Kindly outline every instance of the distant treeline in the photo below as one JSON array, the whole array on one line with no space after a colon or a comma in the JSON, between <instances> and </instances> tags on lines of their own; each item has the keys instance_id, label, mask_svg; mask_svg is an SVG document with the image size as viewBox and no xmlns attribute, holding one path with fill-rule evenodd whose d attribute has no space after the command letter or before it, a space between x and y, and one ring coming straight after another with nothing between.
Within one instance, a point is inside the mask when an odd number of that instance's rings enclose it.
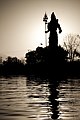
<instances>
[{"instance_id":1,"label":"distant treeline","mask_svg":"<svg viewBox=\"0 0 80 120\"><path fill-rule=\"evenodd\" d=\"M0 64L0 75L23 75L32 74L49 75L62 75L62 76L64 75L77 76L75 75L79 76L80 74L80 61L76 60L77 61L68 61L68 52L65 50L60 46L59 46L55 49L50 49L48 45L47 47L43 48L44 47L37 47L35 51L31 51L27 53L26 52L25 58L26 60L24 65L24 62L20 60L16 57L12 57L8 56L7 59L2 62L2 64Z\"/></svg>"},{"instance_id":2,"label":"distant treeline","mask_svg":"<svg viewBox=\"0 0 80 120\"><path fill-rule=\"evenodd\" d=\"M24 66L25 66L23 62L16 57L12 57L8 56L6 59L6 60L3 61L0 65L0 74L2 75L6 75L19 74L23 74L24 72Z\"/></svg>"}]
</instances>

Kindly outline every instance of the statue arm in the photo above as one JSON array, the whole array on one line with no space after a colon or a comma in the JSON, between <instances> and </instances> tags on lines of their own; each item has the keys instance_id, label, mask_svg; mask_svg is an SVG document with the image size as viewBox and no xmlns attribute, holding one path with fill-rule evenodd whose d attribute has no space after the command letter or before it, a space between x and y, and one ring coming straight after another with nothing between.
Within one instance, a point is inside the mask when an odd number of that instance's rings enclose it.
<instances>
[{"instance_id":1,"label":"statue arm","mask_svg":"<svg viewBox=\"0 0 80 120\"><path fill-rule=\"evenodd\" d=\"M62 31L60 24L58 24L59 33L63 32Z\"/></svg>"},{"instance_id":2,"label":"statue arm","mask_svg":"<svg viewBox=\"0 0 80 120\"><path fill-rule=\"evenodd\" d=\"M48 30L46 31L44 32L47 33L50 31Z\"/></svg>"}]
</instances>

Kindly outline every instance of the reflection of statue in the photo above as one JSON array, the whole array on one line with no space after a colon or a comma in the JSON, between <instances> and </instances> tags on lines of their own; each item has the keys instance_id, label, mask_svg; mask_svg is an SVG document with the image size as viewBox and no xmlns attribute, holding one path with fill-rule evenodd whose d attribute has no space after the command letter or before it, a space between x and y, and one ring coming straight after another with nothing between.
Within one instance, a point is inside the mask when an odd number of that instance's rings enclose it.
<instances>
[{"instance_id":1,"label":"reflection of statue","mask_svg":"<svg viewBox=\"0 0 80 120\"><path fill-rule=\"evenodd\" d=\"M49 81L49 87L48 85L50 93L49 99L52 113L51 117L53 120L57 120L59 116L59 111L58 106L59 108L59 103L57 99L58 99L59 93L57 90L57 88L59 84L58 80L53 79L55 78L50 78Z\"/></svg>"},{"instance_id":2,"label":"reflection of statue","mask_svg":"<svg viewBox=\"0 0 80 120\"><path fill-rule=\"evenodd\" d=\"M63 32L62 31L59 23L58 24L58 19L56 19L56 17L54 13L54 11L51 15L51 20L48 24L48 30L44 32L46 32L46 33L50 31L49 41L49 45L50 47L54 47L58 46L58 41L57 28L59 29L59 33Z\"/></svg>"}]
</instances>

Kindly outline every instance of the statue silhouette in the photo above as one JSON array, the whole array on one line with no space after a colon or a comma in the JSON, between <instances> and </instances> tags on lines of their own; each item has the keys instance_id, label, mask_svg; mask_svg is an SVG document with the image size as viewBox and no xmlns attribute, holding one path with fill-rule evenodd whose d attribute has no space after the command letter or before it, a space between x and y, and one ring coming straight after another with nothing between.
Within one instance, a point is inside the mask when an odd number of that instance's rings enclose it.
<instances>
[{"instance_id":1,"label":"statue silhouette","mask_svg":"<svg viewBox=\"0 0 80 120\"><path fill-rule=\"evenodd\" d=\"M58 19L56 19L56 17L53 11L51 15L51 20L48 24L48 29L49 30L45 31L45 33L50 32L49 39L49 47L52 48L54 47L54 49L57 45L58 47L58 40L57 27L59 29L59 33L63 32L62 31L62 30L59 23L58 24Z\"/></svg>"}]
</instances>

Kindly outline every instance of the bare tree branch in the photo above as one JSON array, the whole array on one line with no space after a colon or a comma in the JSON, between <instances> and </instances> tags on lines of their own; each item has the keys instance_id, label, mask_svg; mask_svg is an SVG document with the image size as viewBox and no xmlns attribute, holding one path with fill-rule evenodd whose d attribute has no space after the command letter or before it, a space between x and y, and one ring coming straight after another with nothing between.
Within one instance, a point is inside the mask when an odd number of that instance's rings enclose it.
<instances>
[{"instance_id":1,"label":"bare tree branch","mask_svg":"<svg viewBox=\"0 0 80 120\"><path fill-rule=\"evenodd\" d=\"M73 61L75 57L76 52L79 50L80 46L80 35L74 34L67 34L69 35L65 36L63 46L68 52L69 57L71 61Z\"/></svg>"}]
</instances>

